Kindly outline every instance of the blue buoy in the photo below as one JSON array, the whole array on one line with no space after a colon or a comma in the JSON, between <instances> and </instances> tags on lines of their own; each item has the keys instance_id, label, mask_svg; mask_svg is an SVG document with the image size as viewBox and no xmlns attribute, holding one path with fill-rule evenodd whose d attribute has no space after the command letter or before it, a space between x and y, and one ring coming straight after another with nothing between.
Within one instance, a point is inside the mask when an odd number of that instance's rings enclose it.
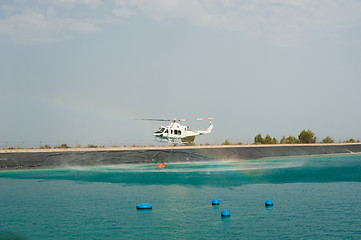
<instances>
[{"instance_id":1,"label":"blue buoy","mask_svg":"<svg viewBox=\"0 0 361 240\"><path fill-rule=\"evenodd\" d=\"M147 209L152 209L152 205L147 203L143 203L136 206L136 208L140 210Z\"/></svg>"},{"instance_id":2,"label":"blue buoy","mask_svg":"<svg viewBox=\"0 0 361 240\"><path fill-rule=\"evenodd\" d=\"M273 201L271 200L267 200L265 203L265 205L266 207L271 206L273 206Z\"/></svg>"},{"instance_id":3,"label":"blue buoy","mask_svg":"<svg viewBox=\"0 0 361 240\"><path fill-rule=\"evenodd\" d=\"M221 216L224 217L230 217L230 212L228 210L224 210L221 212Z\"/></svg>"},{"instance_id":4,"label":"blue buoy","mask_svg":"<svg viewBox=\"0 0 361 240\"><path fill-rule=\"evenodd\" d=\"M219 205L220 203L221 202L217 199L215 199L212 201L212 205Z\"/></svg>"}]
</instances>

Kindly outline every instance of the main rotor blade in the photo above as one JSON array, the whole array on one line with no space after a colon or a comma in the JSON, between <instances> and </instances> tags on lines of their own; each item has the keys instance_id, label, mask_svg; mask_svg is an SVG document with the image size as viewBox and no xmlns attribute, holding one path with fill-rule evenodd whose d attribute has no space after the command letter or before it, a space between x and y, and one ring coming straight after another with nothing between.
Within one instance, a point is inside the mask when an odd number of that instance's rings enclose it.
<instances>
[{"instance_id":1,"label":"main rotor blade","mask_svg":"<svg viewBox=\"0 0 361 240\"><path fill-rule=\"evenodd\" d=\"M139 119L137 120L142 120L155 121L172 121L174 120L166 119Z\"/></svg>"},{"instance_id":2,"label":"main rotor blade","mask_svg":"<svg viewBox=\"0 0 361 240\"><path fill-rule=\"evenodd\" d=\"M176 118L172 119L152 119L146 118L144 119L137 119L140 120L157 121L166 121L171 122L184 121L188 121L203 120L211 120L215 118L202 118L186 119L174 119Z\"/></svg>"},{"instance_id":3,"label":"main rotor blade","mask_svg":"<svg viewBox=\"0 0 361 240\"><path fill-rule=\"evenodd\" d=\"M178 121L188 121L203 120L211 120L215 118L195 118L193 119L181 119Z\"/></svg>"}]
</instances>

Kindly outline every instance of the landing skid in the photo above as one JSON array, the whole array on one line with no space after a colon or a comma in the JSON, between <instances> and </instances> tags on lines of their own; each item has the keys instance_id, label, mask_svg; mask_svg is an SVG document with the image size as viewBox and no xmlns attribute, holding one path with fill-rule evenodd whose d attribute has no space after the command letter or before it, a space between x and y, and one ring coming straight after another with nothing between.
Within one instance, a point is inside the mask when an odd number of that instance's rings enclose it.
<instances>
[{"instance_id":1,"label":"landing skid","mask_svg":"<svg viewBox=\"0 0 361 240\"><path fill-rule=\"evenodd\" d=\"M169 143L173 144L177 144L175 143L179 144L183 143L179 137L179 139L175 138L162 138L156 137L156 141L161 142Z\"/></svg>"}]
</instances>

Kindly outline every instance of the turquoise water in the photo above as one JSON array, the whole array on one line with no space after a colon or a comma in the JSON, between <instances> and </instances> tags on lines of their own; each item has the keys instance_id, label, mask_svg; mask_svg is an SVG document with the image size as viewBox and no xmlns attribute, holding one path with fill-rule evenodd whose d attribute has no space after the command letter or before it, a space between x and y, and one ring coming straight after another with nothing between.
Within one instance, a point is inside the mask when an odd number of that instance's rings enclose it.
<instances>
[{"instance_id":1,"label":"turquoise water","mask_svg":"<svg viewBox=\"0 0 361 240\"><path fill-rule=\"evenodd\" d=\"M157 169L155 165L124 165L84 168L13 171L0 172L0 239L12 237L12 239L361 239L361 155L241 161L227 161L175 164L167 164L168 169ZM154 209L143 211L135 210L138 203L151 203ZM232 213L230 218L222 219L219 213L226 208ZM274 208L265 208L264 203L268 198L274 201ZM210 204L215 197L221 201L220 207L214 207Z\"/></svg>"}]
</instances>

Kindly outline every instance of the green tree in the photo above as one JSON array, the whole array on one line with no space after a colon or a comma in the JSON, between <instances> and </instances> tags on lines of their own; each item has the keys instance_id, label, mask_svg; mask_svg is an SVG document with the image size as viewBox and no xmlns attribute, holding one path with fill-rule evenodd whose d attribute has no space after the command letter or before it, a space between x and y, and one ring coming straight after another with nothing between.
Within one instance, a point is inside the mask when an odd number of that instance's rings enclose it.
<instances>
[{"instance_id":1,"label":"green tree","mask_svg":"<svg viewBox=\"0 0 361 240\"><path fill-rule=\"evenodd\" d=\"M53 148L71 148L66 144L62 144L60 146L56 146Z\"/></svg>"},{"instance_id":2,"label":"green tree","mask_svg":"<svg viewBox=\"0 0 361 240\"><path fill-rule=\"evenodd\" d=\"M263 138L264 142L263 144L276 144L278 143L277 139L273 137L273 139L268 133L264 139Z\"/></svg>"},{"instance_id":3,"label":"green tree","mask_svg":"<svg viewBox=\"0 0 361 240\"><path fill-rule=\"evenodd\" d=\"M298 138L301 144L302 143L316 143L316 137L314 133L310 130L304 130L299 134Z\"/></svg>"},{"instance_id":4,"label":"green tree","mask_svg":"<svg viewBox=\"0 0 361 240\"><path fill-rule=\"evenodd\" d=\"M230 144L229 140L226 139L222 144L223 145L231 145L231 142Z\"/></svg>"},{"instance_id":5,"label":"green tree","mask_svg":"<svg viewBox=\"0 0 361 240\"><path fill-rule=\"evenodd\" d=\"M298 142L297 138L293 136L290 136L286 138L285 141L286 144L293 144L298 143Z\"/></svg>"},{"instance_id":6,"label":"green tree","mask_svg":"<svg viewBox=\"0 0 361 240\"><path fill-rule=\"evenodd\" d=\"M46 146L40 146L40 149L50 149L52 148L48 145L44 145Z\"/></svg>"},{"instance_id":7,"label":"green tree","mask_svg":"<svg viewBox=\"0 0 361 240\"><path fill-rule=\"evenodd\" d=\"M263 138L261 134L259 134L255 136L254 141L255 144L265 144L265 140Z\"/></svg>"},{"instance_id":8,"label":"green tree","mask_svg":"<svg viewBox=\"0 0 361 240\"><path fill-rule=\"evenodd\" d=\"M272 139L268 133L264 139L264 143L267 144L272 144Z\"/></svg>"},{"instance_id":9,"label":"green tree","mask_svg":"<svg viewBox=\"0 0 361 240\"><path fill-rule=\"evenodd\" d=\"M332 139L330 136L328 136L326 137L322 140L322 143L334 143L333 137Z\"/></svg>"}]
</instances>

